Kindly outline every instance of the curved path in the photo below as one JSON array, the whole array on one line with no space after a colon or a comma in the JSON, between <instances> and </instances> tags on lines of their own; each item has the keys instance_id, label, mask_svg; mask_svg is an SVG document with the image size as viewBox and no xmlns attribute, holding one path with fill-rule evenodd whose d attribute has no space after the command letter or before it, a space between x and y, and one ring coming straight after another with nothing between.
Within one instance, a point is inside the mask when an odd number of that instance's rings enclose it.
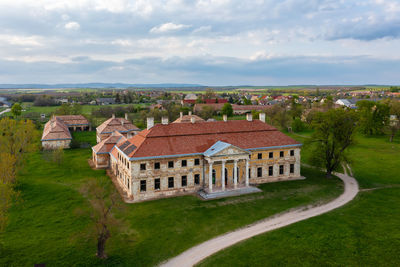
<instances>
[{"instance_id":1,"label":"curved path","mask_svg":"<svg viewBox=\"0 0 400 267\"><path fill-rule=\"evenodd\" d=\"M181 254L161 264L161 266L172 266L177 267L192 266L215 253L219 251L251 237L276 229L328 212L344 205L352 200L357 194L359 190L358 184L356 180L346 174L335 173L344 183L344 192L337 198L332 201L320 206L313 207L308 209L304 207L293 210L258 222L209 240L194 247L189 249Z\"/></svg>"}]
</instances>

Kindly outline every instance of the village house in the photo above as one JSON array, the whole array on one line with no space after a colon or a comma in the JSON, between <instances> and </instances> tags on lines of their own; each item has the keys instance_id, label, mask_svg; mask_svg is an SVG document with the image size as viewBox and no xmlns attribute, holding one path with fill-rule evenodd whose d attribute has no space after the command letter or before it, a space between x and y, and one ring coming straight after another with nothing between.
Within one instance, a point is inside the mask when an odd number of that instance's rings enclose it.
<instances>
[{"instance_id":1,"label":"village house","mask_svg":"<svg viewBox=\"0 0 400 267\"><path fill-rule=\"evenodd\" d=\"M88 121L84 116L80 115L65 115L61 116L54 116L45 124L41 140L43 149L69 148L72 138L70 130L79 131L90 130L90 125Z\"/></svg>"},{"instance_id":2,"label":"village house","mask_svg":"<svg viewBox=\"0 0 400 267\"><path fill-rule=\"evenodd\" d=\"M102 123L101 125L96 128L96 139L98 143L108 138L115 131L119 132L124 136L127 138L130 138L136 134L140 131L140 129L129 121L128 118L128 113L127 115L126 113L124 118L116 118L114 114L113 114L111 118Z\"/></svg>"},{"instance_id":3,"label":"village house","mask_svg":"<svg viewBox=\"0 0 400 267\"><path fill-rule=\"evenodd\" d=\"M261 112L266 110L269 109L269 106L259 105L242 105L232 104L233 114L237 115L241 115L245 114L254 110L257 111L261 111ZM208 106L212 108L215 112L219 113L222 109L224 105L223 103L216 103L212 104L195 104L193 109L195 113L200 114L203 109L203 107Z\"/></svg>"},{"instance_id":4,"label":"village house","mask_svg":"<svg viewBox=\"0 0 400 267\"><path fill-rule=\"evenodd\" d=\"M301 179L300 170L300 143L282 133L275 128L265 123L265 114L261 113L260 120L253 120L251 114L247 114L247 120L228 120L225 115L223 121L205 122L198 123L193 120L187 123L168 123L168 118L163 118L161 124L154 125L154 118L148 118L146 129L129 139L116 135L115 140L109 140L110 147L103 150L109 152L109 168L118 185L125 193L129 202L135 202L164 197L196 193L206 199L259 191L254 185L264 183L279 181ZM92 150L98 151L108 143L105 142Z\"/></svg>"}]
</instances>

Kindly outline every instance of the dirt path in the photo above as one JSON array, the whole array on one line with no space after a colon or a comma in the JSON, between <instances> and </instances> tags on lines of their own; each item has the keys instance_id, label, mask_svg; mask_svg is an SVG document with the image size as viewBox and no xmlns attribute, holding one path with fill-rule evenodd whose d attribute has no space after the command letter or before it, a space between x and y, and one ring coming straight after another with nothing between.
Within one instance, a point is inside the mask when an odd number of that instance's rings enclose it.
<instances>
[{"instance_id":1,"label":"dirt path","mask_svg":"<svg viewBox=\"0 0 400 267\"><path fill-rule=\"evenodd\" d=\"M0 115L4 114L2 113L6 113L12 110L9 108L7 109L6 109L0 112Z\"/></svg>"},{"instance_id":2,"label":"dirt path","mask_svg":"<svg viewBox=\"0 0 400 267\"><path fill-rule=\"evenodd\" d=\"M310 208L303 207L275 216L267 218L264 220L247 226L226 234L217 237L200 244L165 262L160 265L163 266L172 266L177 267L192 266L215 253L230 246L247 239L260 234L276 229L316 216L323 214L342 206L351 201L358 193L359 189L357 181L352 177L345 174L335 173L344 183L344 192L336 199L323 205Z\"/></svg>"}]
</instances>

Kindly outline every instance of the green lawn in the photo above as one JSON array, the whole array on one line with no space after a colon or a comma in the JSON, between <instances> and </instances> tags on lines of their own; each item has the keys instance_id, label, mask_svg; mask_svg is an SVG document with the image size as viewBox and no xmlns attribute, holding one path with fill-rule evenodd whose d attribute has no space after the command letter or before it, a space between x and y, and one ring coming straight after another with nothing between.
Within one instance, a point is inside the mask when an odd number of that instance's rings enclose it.
<instances>
[{"instance_id":1,"label":"green lawn","mask_svg":"<svg viewBox=\"0 0 400 267\"><path fill-rule=\"evenodd\" d=\"M351 166L362 190L353 201L341 208L329 213L280 229L258 236L229 248L207 259L199 265L203 266L299 266L400 266L400 260L400 161L400 144L398 140L394 143L389 143L387 137L378 137L368 138L357 135L357 144L350 149ZM304 147L302 154L308 155L307 147ZM297 137L303 141L303 137Z\"/></svg>"},{"instance_id":2,"label":"green lawn","mask_svg":"<svg viewBox=\"0 0 400 267\"><path fill-rule=\"evenodd\" d=\"M37 112L37 113L49 115L61 106L33 106L33 103L25 102L22 105L25 111L23 113L33 112ZM90 115L92 111L93 110L98 109L102 107L123 107L130 106L132 105L136 107L140 106L144 106L147 104L114 104L110 105L106 105L104 106L96 105L81 105L82 107L82 114L85 115Z\"/></svg>"},{"instance_id":3,"label":"green lawn","mask_svg":"<svg viewBox=\"0 0 400 267\"><path fill-rule=\"evenodd\" d=\"M307 204L327 201L339 195L343 191L342 183L337 179L321 179L322 173L312 169L303 168L302 173L308 179L296 181L265 184L260 187L264 192L245 196L208 201L203 201L195 196L185 196L133 204L123 204L125 210L116 212L122 222L120 234L113 235L108 244L107 249L109 259L102 261L95 258L95 241L84 236L90 223L87 217L77 216L77 209L88 209L88 201L79 193L79 188L90 178L105 179L110 189L115 191L104 170L91 170L86 161L91 155L90 149L73 149L65 151L63 164L59 165L45 161L41 152L34 153L28 156L25 169L18 174L20 195L20 200L10 211L10 222L4 234L0 236L0 266L32 266L36 263L45 263L49 266L115 266L152 266L177 254L199 243L226 232L291 208ZM82 141L87 140L91 134L78 133L75 137Z\"/></svg>"}]
</instances>

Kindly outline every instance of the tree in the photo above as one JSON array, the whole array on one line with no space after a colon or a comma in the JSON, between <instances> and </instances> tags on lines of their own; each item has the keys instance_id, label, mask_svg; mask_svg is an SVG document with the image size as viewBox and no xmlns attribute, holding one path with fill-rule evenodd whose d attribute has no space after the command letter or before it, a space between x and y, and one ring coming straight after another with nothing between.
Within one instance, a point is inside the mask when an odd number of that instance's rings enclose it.
<instances>
[{"instance_id":1,"label":"tree","mask_svg":"<svg viewBox=\"0 0 400 267\"><path fill-rule=\"evenodd\" d=\"M247 97L243 97L242 100L243 100L243 104L246 105L252 105L252 104L251 100L246 98Z\"/></svg>"},{"instance_id":2,"label":"tree","mask_svg":"<svg viewBox=\"0 0 400 267\"><path fill-rule=\"evenodd\" d=\"M372 135L383 134L386 124L388 126L390 109L388 105L383 103L376 103L372 101L365 100L357 101L357 105L360 115L360 128L362 132L366 135Z\"/></svg>"},{"instance_id":3,"label":"tree","mask_svg":"<svg viewBox=\"0 0 400 267\"><path fill-rule=\"evenodd\" d=\"M64 159L64 150L62 148L58 148L52 151L52 161L58 165L61 165Z\"/></svg>"},{"instance_id":4,"label":"tree","mask_svg":"<svg viewBox=\"0 0 400 267\"><path fill-rule=\"evenodd\" d=\"M64 103L55 111L55 114L60 115L71 115L72 113L72 106L68 104Z\"/></svg>"},{"instance_id":5,"label":"tree","mask_svg":"<svg viewBox=\"0 0 400 267\"><path fill-rule=\"evenodd\" d=\"M24 121L22 120L17 121L9 118L4 118L0 120L0 232L4 230L8 220L8 211L15 197L17 199L18 193L15 189L17 168L22 166L24 161L22 159L25 153L32 150L35 146L33 145L36 135L35 125L29 120Z\"/></svg>"},{"instance_id":6,"label":"tree","mask_svg":"<svg viewBox=\"0 0 400 267\"><path fill-rule=\"evenodd\" d=\"M392 142L396 134L400 129L400 102L398 101L392 101L390 104L390 115L394 116L391 118L389 124L390 138L390 142Z\"/></svg>"},{"instance_id":7,"label":"tree","mask_svg":"<svg viewBox=\"0 0 400 267\"><path fill-rule=\"evenodd\" d=\"M233 109L231 104L229 103L225 103L221 110L221 113L224 115L228 115L226 116L231 117L233 114Z\"/></svg>"},{"instance_id":8,"label":"tree","mask_svg":"<svg viewBox=\"0 0 400 267\"><path fill-rule=\"evenodd\" d=\"M212 107L207 105L202 107L202 111L200 112L201 116L204 120L206 120L213 117L214 113L214 111Z\"/></svg>"},{"instance_id":9,"label":"tree","mask_svg":"<svg viewBox=\"0 0 400 267\"><path fill-rule=\"evenodd\" d=\"M111 194L107 189L107 184L102 180L91 179L81 188L81 192L84 196L88 198L91 206L90 214L90 218L94 224L93 232L96 237L97 241L97 251L96 256L103 259L107 257L105 250L107 240L111 237L111 233L114 228L120 224L113 215L112 210L119 207L120 201L119 196L117 191L112 189Z\"/></svg>"},{"instance_id":10,"label":"tree","mask_svg":"<svg viewBox=\"0 0 400 267\"><path fill-rule=\"evenodd\" d=\"M79 103L74 103L72 106L72 114L77 115L83 114L82 113L82 105L78 104Z\"/></svg>"},{"instance_id":11,"label":"tree","mask_svg":"<svg viewBox=\"0 0 400 267\"><path fill-rule=\"evenodd\" d=\"M339 165L347 159L345 153L347 148L354 143L354 136L356 128L357 116L354 110L333 109L323 113L318 113L314 121L314 127L315 131L311 137L310 144L313 145L313 160L318 165L324 166L326 169L326 175L328 178L332 177L332 172L337 169Z\"/></svg>"},{"instance_id":12,"label":"tree","mask_svg":"<svg viewBox=\"0 0 400 267\"><path fill-rule=\"evenodd\" d=\"M205 99L211 99L215 97L215 93L213 89L211 88L207 88L205 92L205 96L204 94Z\"/></svg>"},{"instance_id":13,"label":"tree","mask_svg":"<svg viewBox=\"0 0 400 267\"><path fill-rule=\"evenodd\" d=\"M21 105L19 103L15 103L15 105L14 103L11 109L11 112L14 117L17 117L21 115L22 109Z\"/></svg>"},{"instance_id":14,"label":"tree","mask_svg":"<svg viewBox=\"0 0 400 267\"><path fill-rule=\"evenodd\" d=\"M0 151L10 154L16 158L16 164L19 164L23 162L22 159L26 152L35 150L36 146L35 140L38 135L38 133L32 121L28 120L21 120L17 121L6 117L0 120Z\"/></svg>"},{"instance_id":15,"label":"tree","mask_svg":"<svg viewBox=\"0 0 400 267\"><path fill-rule=\"evenodd\" d=\"M116 93L115 103L119 103L117 104L121 103L120 94L118 93Z\"/></svg>"},{"instance_id":16,"label":"tree","mask_svg":"<svg viewBox=\"0 0 400 267\"><path fill-rule=\"evenodd\" d=\"M291 100L291 104L290 105L291 109L290 112L293 120L297 118L301 118L302 112L302 105L298 103L297 104L298 98L298 96L293 96Z\"/></svg>"}]
</instances>

